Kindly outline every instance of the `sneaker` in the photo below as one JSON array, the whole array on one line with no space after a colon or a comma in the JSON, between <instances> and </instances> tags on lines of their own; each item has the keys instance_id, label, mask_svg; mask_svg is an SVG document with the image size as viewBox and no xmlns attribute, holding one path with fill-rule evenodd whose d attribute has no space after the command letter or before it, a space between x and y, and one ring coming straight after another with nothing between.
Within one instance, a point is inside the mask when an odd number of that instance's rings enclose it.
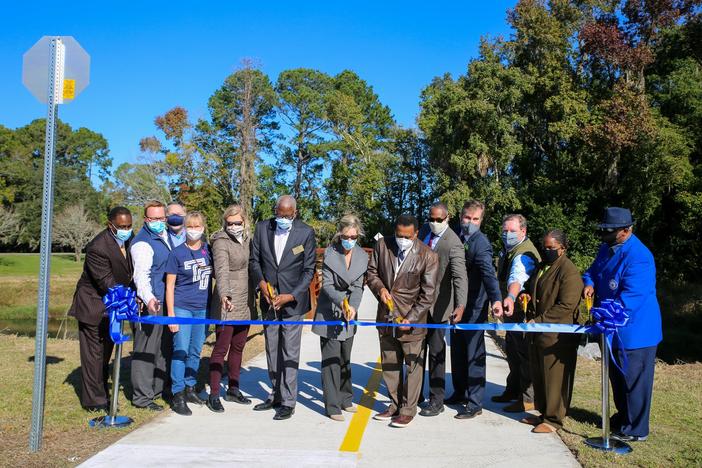
<instances>
[{"instance_id":1,"label":"sneaker","mask_svg":"<svg viewBox=\"0 0 702 468\"><path fill-rule=\"evenodd\" d=\"M398 412L396 411L392 411L391 408L387 408L385 412L375 414L372 418L379 421L388 421L398 414Z\"/></svg>"},{"instance_id":2,"label":"sneaker","mask_svg":"<svg viewBox=\"0 0 702 468\"><path fill-rule=\"evenodd\" d=\"M642 442L647 440L647 436L634 436L625 434L621 432L618 431L611 434L611 437L619 440L625 442Z\"/></svg>"}]
</instances>

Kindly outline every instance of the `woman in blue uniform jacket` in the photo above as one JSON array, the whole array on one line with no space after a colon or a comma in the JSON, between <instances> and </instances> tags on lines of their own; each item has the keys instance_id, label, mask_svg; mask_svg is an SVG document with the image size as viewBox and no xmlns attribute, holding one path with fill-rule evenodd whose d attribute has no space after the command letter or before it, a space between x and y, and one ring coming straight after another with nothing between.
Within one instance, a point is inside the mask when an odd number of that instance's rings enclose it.
<instances>
[{"instance_id":1,"label":"woman in blue uniform jacket","mask_svg":"<svg viewBox=\"0 0 702 468\"><path fill-rule=\"evenodd\" d=\"M628 324L618 330L621 341L613 340L613 351L619 364L626 360L628 364L623 373L615 365L610 365L610 376L617 413L610 418L613 435L625 441L644 441L649 434L649 419L655 362L656 348L662 337L660 310L656 295L656 274L654 258L650 251L633 233L633 221L630 210L611 206L605 210L603 221L598 227L598 234L603 242L593 263L583 276L585 297L594 297L595 307L604 299L612 299L621 303L630 316Z\"/></svg>"}]
</instances>

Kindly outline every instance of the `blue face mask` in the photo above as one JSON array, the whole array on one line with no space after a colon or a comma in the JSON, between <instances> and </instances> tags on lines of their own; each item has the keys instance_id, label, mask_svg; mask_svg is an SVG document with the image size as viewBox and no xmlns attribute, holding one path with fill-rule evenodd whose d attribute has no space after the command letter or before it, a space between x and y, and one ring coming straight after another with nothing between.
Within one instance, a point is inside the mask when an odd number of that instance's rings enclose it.
<instances>
[{"instance_id":1,"label":"blue face mask","mask_svg":"<svg viewBox=\"0 0 702 468\"><path fill-rule=\"evenodd\" d=\"M355 239L342 239L341 242L342 247L346 250L350 250L354 248L356 244L357 240Z\"/></svg>"},{"instance_id":2,"label":"blue face mask","mask_svg":"<svg viewBox=\"0 0 702 468\"><path fill-rule=\"evenodd\" d=\"M153 232L157 234L161 234L165 229L167 224L163 221L151 221L146 223L149 229Z\"/></svg>"},{"instance_id":3,"label":"blue face mask","mask_svg":"<svg viewBox=\"0 0 702 468\"><path fill-rule=\"evenodd\" d=\"M175 214L167 217L167 223L171 226L180 226L183 224L184 220L184 216L183 216Z\"/></svg>"},{"instance_id":4,"label":"blue face mask","mask_svg":"<svg viewBox=\"0 0 702 468\"><path fill-rule=\"evenodd\" d=\"M506 232L506 231L502 233L502 241L507 250L510 250L520 243L519 234L515 232Z\"/></svg>"},{"instance_id":5,"label":"blue face mask","mask_svg":"<svg viewBox=\"0 0 702 468\"><path fill-rule=\"evenodd\" d=\"M471 222L463 224L461 224L461 229L464 235L466 236L470 236L476 232L479 228L479 226Z\"/></svg>"},{"instance_id":6,"label":"blue face mask","mask_svg":"<svg viewBox=\"0 0 702 468\"><path fill-rule=\"evenodd\" d=\"M277 217L276 219L277 227L281 230L288 231L292 228L293 220L286 218Z\"/></svg>"},{"instance_id":7,"label":"blue face mask","mask_svg":"<svg viewBox=\"0 0 702 468\"><path fill-rule=\"evenodd\" d=\"M132 229L127 229L129 230L123 229L116 229L115 236L118 239L122 241L127 241L132 235Z\"/></svg>"}]
</instances>

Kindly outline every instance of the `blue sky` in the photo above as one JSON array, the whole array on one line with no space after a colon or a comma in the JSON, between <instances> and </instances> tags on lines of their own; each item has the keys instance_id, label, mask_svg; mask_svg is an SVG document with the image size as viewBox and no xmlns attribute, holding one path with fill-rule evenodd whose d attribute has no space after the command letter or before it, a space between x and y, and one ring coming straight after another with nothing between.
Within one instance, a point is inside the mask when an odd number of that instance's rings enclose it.
<instances>
[{"instance_id":1,"label":"blue sky","mask_svg":"<svg viewBox=\"0 0 702 468\"><path fill-rule=\"evenodd\" d=\"M21 84L22 54L44 35L72 35L91 56L91 84L74 102L60 107L59 117L75 128L84 126L101 133L108 139L115 167L121 162L137 160L140 137L155 134L153 118L178 104L187 108L193 120L207 116L207 99L236 68L244 56L256 59L273 82L281 70L300 67L315 68L333 75L344 69L354 70L373 87L401 125L414 126L418 110L419 94L433 77L448 72L455 76L465 71L468 61L475 56L482 35L509 35L505 12L516 2L503 0L471 1L447 3L415 2L311 2L155 1L133 2L5 2L0 20L0 124L13 129L45 116L46 109Z\"/></svg>"}]
</instances>

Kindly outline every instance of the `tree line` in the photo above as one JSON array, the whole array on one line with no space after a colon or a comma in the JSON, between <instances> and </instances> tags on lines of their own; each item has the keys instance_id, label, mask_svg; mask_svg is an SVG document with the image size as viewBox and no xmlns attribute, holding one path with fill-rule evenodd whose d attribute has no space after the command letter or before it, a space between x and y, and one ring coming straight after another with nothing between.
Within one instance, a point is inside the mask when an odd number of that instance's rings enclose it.
<instances>
[{"instance_id":1,"label":"tree line","mask_svg":"<svg viewBox=\"0 0 702 468\"><path fill-rule=\"evenodd\" d=\"M349 210L362 216L369 234L388 233L396 216L407 211L423 218L431 202L441 198L455 214L469 197L481 199L487 204L486 232L496 240L502 215L519 211L529 218L532 238L550 227L563 227L571 239L571 255L582 268L593 258L597 244L592 227L607 204L631 207L636 219L636 232L655 252L659 268L673 279L691 278L702 256L697 225L702 211L702 23L699 0L522 0L506 14L511 30L509 37L483 37L479 54L460 76L439 75L421 91L418 128L402 128L369 84L350 69L334 75L302 67L281 72L274 81L248 59L209 96L207 117L193 122L186 109L176 106L154 119L154 133L139 140L140 159L113 168L105 138L94 132L58 124L56 216L84 221L83 225L104 223L106 207L124 203L136 212L146 199L176 200L206 213L210 229L217 229L222 208L239 200L256 221L270 216L276 195L289 192L298 198L300 216L311 223L323 245L334 233L334 220ZM0 126L0 196L3 206L0 244L36 250L39 237L44 120L13 130ZM57 243L69 246L78 240L57 239Z\"/></svg>"}]
</instances>

